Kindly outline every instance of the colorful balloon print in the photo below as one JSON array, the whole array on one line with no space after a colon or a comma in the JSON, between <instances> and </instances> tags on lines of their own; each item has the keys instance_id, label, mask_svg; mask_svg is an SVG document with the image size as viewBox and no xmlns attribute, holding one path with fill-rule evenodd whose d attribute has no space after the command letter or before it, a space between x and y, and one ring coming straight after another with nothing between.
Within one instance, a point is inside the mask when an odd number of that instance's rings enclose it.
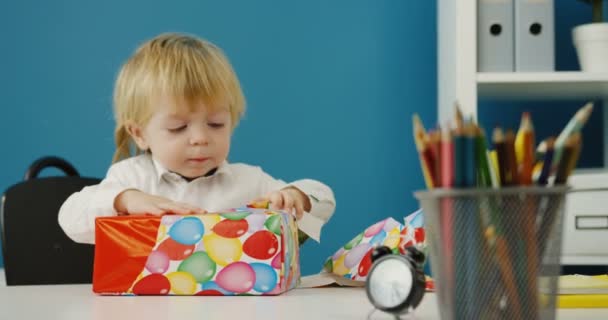
<instances>
[{"instance_id":1,"label":"colorful balloon print","mask_svg":"<svg viewBox=\"0 0 608 320\"><path fill-rule=\"evenodd\" d=\"M170 226L174 223L182 218L183 217L179 215L169 214L165 214L167 215L163 215L161 219L161 224L165 226Z\"/></svg>"},{"instance_id":2,"label":"colorful balloon print","mask_svg":"<svg viewBox=\"0 0 608 320\"><path fill-rule=\"evenodd\" d=\"M220 213L221 216L226 219L231 220L239 220L243 219L249 215L250 213L250 211L239 211L226 212Z\"/></svg>"},{"instance_id":3,"label":"colorful balloon print","mask_svg":"<svg viewBox=\"0 0 608 320\"><path fill-rule=\"evenodd\" d=\"M224 289L218 285L215 281L210 281L203 283L201 286L201 290L204 291L210 290L217 291L221 293L226 296L234 295L234 293Z\"/></svg>"},{"instance_id":4,"label":"colorful balloon print","mask_svg":"<svg viewBox=\"0 0 608 320\"><path fill-rule=\"evenodd\" d=\"M341 276L354 280L364 281L372 267L371 254L372 249L377 246L384 245L390 248L393 253L404 253L403 245L408 245L418 244L424 240L424 229L417 230L410 225L409 230L406 223L418 224L422 222L422 211L418 211L405 219L406 225L400 223L392 218L388 218L377 222L370 226L325 260L323 270Z\"/></svg>"},{"instance_id":5,"label":"colorful balloon print","mask_svg":"<svg viewBox=\"0 0 608 320\"><path fill-rule=\"evenodd\" d=\"M204 245L204 241L200 241L199 244L198 242L195 248L195 252L204 251L206 252L208 250L206 250Z\"/></svg>"},{"instance_id":6,"label":"colorful balloon print","mask_svg":"<svg viewBox=\"0 0 608 320\"><path fill-rule=\"evenodd\" d=\"M212 230L215 225L216 224L221 221L221 217L219 215L215 214L205 214L198 216L203 223L204 225L205 230Z\"/></svg>"},{"instance_id":7,"label":"colorful balloon print","mask_svg":"<svg viewBox=\"0 0 608 320\"><path fill-rule=\"evenodd\" d=\"M361 261L364 256L372 247L369 243L363 243L355 247L347 253L346 253L344 261L344 266L349 270L354 267Z\"/></svg>"},{"instance_id":8,"label":"colorful balloon print","mask_svg":"<svg viewBox=\"0 0 608 320\"><path fill-rule=\"evenodd\" d=\"M169 236L177 242L182 244L189 245L195 244L200 241L204 234L205 229L203 224L199 218L195 217L186 217L174 223L171 227L169 231Z\"/></svg>"},{"instance_id":9,"label":"colorful balloon print","mask_svg":"<svg viewBox=\"0 0 608 320\"><path fill-rule=\"evenodd\" d=\"M225 238L213 233L203 237L203 242L209 256L215 263L221 266L225 266L233 262L240 260L243 250L243 246L238 238Z\"/></svg>"},{"instance_id":10,"label":"colorful balloon print","mask_svg":"<svg viewBox=\"0 0 608 320\"><path fill-rule=\"evenodd\" d=\"M208 290L202 290L194 294L196 296L223 296L225 295L221 292L217 290L210 289Z\"/></svg>"},{"instance_id":11,"label":"colorful balloon print","mask_svg":"<svg viewBox=\"0 0 608 320\"><path fill-rule=\"evenodd\" d=\"M414 233L414 238L416 242L416 243L420 243L424 242L425 238L425 232L423 228L415 228Z\"/></svg>"},{"instance_id":12,"label":"colorful balloon print","mask_svg":"<svg viewBox=\"0 0 608 320\"><path fill-rule=\"evenodd\" d=\"M386 222L386 220L383 220L369 227L365 230L364 235L366 237L370 237L375 235L382 230Z\"/></svg>"},{"instance_id":13,"label":"colorful balloon print","mask_svg":"<svg viewBox=\"0 0 608 320\"><path fill-rule=\"evenodd\" d=\"M267 296L278 295L282 293L284 288L281 287L281 284L277 284L274 289L270 291L263 294L265 296Z\"/></svg>"},{"instance_id":14,"label":"colorful balloon print","mask_svg":"<svg viewBox=\"0 0 608 320\"><path fill-rule=\"evenodd\" d=\"M160 224L158 229L157 236L157 242L164 238L166 236L167 228L164 224Z\"/></svg>"},{"instance_id":15,"label":"colorful balloon print","mask_svg":"<svg viewBox=\"0 0 608 320\"><path fill-rule=\"evenodd\" d=\"M371 254L373 250L374 249L370 249L365 255L359 264L358 268L357 273L359 277L366 277L372 265Z\"/></svg>"},{"instance_id":16,"label":"colorful balloon print","mask_svg":"<svg viewBox=\"0 0 608 320\"><path fill-rule=\"evenodd\" d=\"M281 220L282 218L280 214L276 214L274 215L269 217L264 224L266 228L272 232L277 235L281 235Z\"/></svg>"},{"instance_id":17,"label":"colorful balloon print","mask_svg":"<svg viewBox=\"0 0 608 320\"><path fill-rule=\"evenodd\" d=\"M388 234L383 243L383 245L390 247L388 248L393 248L398 246L401 240L399 230L398 228L394 228L388 232Z\"/></svg>"},{"instance_id":18,"label":"colorful balloon print","mask_svg":"<svg viewBox=\"0 0 608 320\"><path fill-rule=\"evenodd\" d=\"M386 232L383 230L381 230L371 238L369 242L372 245L378 245L382 243L385 240L386 236Z\"/></svg>"},{"instance_id":19,"label":"colorful balloon print","mask_svg":"<svg viewBox=\"0 0 608 320\"><path fill-rule=\"evenodd\" d=\"M342 255L339 259L334 262L333 267L333 273L338 275L341 276L342 276L348 273L349 271L349 269L345 267L344 263L345 257L345 255Z\"/></svg>"},{"instance_id":20,"label":"colorful balloon print","mask_svg":"<svg viewBox=\"0 0 608 320\"><path fill-rule=\"evenodd\" d=\"M347 250L349 250L353 248L353 247L357 245L362 241L363 237L363 233L360 233L352 239L347 243L345 244L343 248Z\"/></svg>"},{"instance_id":21,"label":"colorful balloon print","mask_svg":"<svg viewBox=\"0 0 608 320\"><path fill-rule=\"evenodd\" d=\"M223 289L236 293L244 293L250 291L253 287L255 283L255 273L252 267L247 263L238 261L224 267L218 274L215 281Z\"/></svg>"},{"instance_id":22,"label":"colorful balloon print","mask_svg":"<svg viewBox=\"0 0 608 320\"><path fill-rule=\"evenodd\" d=\"M134 284L133 293L137 295L167 295L171 289L171 285L168 279L164 275L158 274L151 274L144 277Z\"/></svg>"},{"instance_id":23,"label":"colorful balloon print","mask_svg":"<svg viewBox=\"0 0 608 320\"><path fill-rule=\"evenodd\" d=\"M343 253L344 255L345 250L344 247L340 248L332 257L333 260L335 260L339 258Z\"/></svg>"},{"instance_id":24,"label":"colorful balloon print","mask_svg":"<svg viewBox=\"0 0 608 320\"><path fill-rule=\"evenodd\" d=\"M216 272L216 263L208 256L206 252L196 252L181 262L178 268L178 271L182 271L190 274L194 277L195 281L199 283L203 283L208 281L213 278Z\"/></svg>"},{"instance_id":25,"label":"colorful balloon print","mask_svg":"<svg viewBox=\"0 0 608 320\"><path fill-rule=\"evenodd\" d=\"M262 263L251 263L250 267L251 266L255 274L254 290L263 293L272 291L276 287L277 283L277 272L270 266L266 264Z\"/></svg>"},{"instance_id":26,"label":"colorful balloon print","mask_svg":"<svg viewBox=\"0 0 608 320\"><path fill-rule=\"evenodd\" d=\"M266 209L268 208L270 203L269 200L262 200L260 201L252 202L247 205L248 208L255 208L262 209Z\"/></svg>"},{"instance_id":27,"label":"colorful balloon print","mask_svg":"<svg viewBox=\"0 0 608 320\"><path fill-rule=\"evenodd\" d=\"M272 258L271 265L272 267L277 269L281 269L282 261L283 256L281 252L280 252L278 253L277 253L273 259Z\"/></svg>"},{"instance_id":28,"label":"colorful balloon print","mask_svg":"<svg viewBox=\"0 0 608 320\"><path fill-rule=\"evenodd\" d=\"M212 231L220 236L227 238L237 238L245 234L249 227L247 220L243 219L239 220L231 220L227 219L218 223L213 227Z\"/></svg>"},{"instance_id":29,"label":"colorful balloon print","mask_svg":"<svg viewBox=\"0 0 608 320\"><path fill-rule=\"evenodd\" d=\"M266 230L261 230L253 234L246 239L243 245L243 251L249 256L253 258L261 260L265 260L270 258L274 256L277 252L278 248L278 240L276 236L272 233Z\"/></svg>"},{"instance_id":30,"label":"colorful balloon print","mask_svg":"<svg viewBox=\"0 0 608 320\"><path fill-rule=\"evenodd\" d=\"M323 269L327 271L328 272L333 272L333 263L332 259L328 258L325 263Z\"/></svg>"},{"instance_id":31,"label":"colorful balloon print","mask_svg":"<svg viewBox=\"0 0 608 320\"><path fill-rule=\"evenodd\" d=\"M155 250L150 253L147 260L145 267L149 272L154 274L158 274L166 272L169 266L169 257L166 253L161 251Z\"/></svg>"},{"instance_id":32,"label":"colorful balloon print","mask_svg":"<svg viewBox=\"0 0 608 320\"><path fill-rule=\"evenodd\" d=\"M181 295L191 295L195 293L196 289L196 281L194 277L190 273L177 271L177 272L168 273L167 277L171 284L171 290L174 294Z\"/></svg>"},{"instance_id":33,"label":"colorful balloon print","mask_svg":"<svg viewBox=\"0 0 608 320\"><path fill-rule=\"evenodd\" d=\"M267 216L265 214L261 213L254 213L249 215L245 218L248 223L249 227L248 232L252 233L262 229L266 220Z\"/></svg>"},{"instance_id":34,"label":"colorful balloon print","mask_svg":"<svg viewBox=\"0 0 608 320\"><path fill-rule=\"evenodd\" d=\"M387 218L384 226L383 229L387 233L395 229L400 229L398 228L402 225L400 223L392 218Z\"/></svg>"},{"instance_id":35,"label":"colorful balloon print","mask_svg":"<svg viewBox=\"0 0 608 320\"><path fill-rule=\"evenodd\" d=\"M174 261L183 260L191 254L194 250L195 246L193 245L185 245L177 242L171 238L167 238L158 246L157 250L166 254L169 258L169 259Z\"/></svg>"},{"instance_id":36,"label":"colorful balloon print","mask_svg":"<svg viewBox=\"0 0 608 320\"><path fill-rule=\"evenodd\" d=\"M414 228L420 228L424 226L424 214L422 209L420 209L415 212L409 215L405 218L405 222L407 226L410 226Z\"/></svg>"}]
</instances>

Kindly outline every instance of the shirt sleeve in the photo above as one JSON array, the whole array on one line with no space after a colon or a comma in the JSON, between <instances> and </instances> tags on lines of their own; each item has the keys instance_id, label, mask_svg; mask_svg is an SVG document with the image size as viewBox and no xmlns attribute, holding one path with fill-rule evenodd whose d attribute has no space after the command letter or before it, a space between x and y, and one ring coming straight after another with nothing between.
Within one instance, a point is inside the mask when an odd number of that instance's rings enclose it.
<instances>
[{"instance_id":1,"label":"shirt sleeve","mask_svg":"<svg viewBox=\"0 0 608 320\"><path fill-rule=\"evenodd\" d=\"M128 189L136 188L137 183L125 173L129 172L123 163L117 163L110 167L106 176L98 185L88 186L68 197L61 207L58 216L58 220L59 224L69 238L76 242L93 244L95 241L95 217L112 216L117 215L114 205L114 201L117 195Z\"/></svg>"},{"instance_id":2,"label":"shirt sleeve","mask_svg":"<svg viewBox=\"0 0 608 320\"><path fill-rule=\"evenodd\" d=\"M305 233L311 238L320 243L320 236L323 225L329 221L335 210L336 205L334 195L331 189L327 186L319 181L308 179L299 180L289 183L276 179L261 170L261 177L260 179L262 196L273 191L277 191L286 187L291 186L297 188L309 197L311 205L311 210L303 215L301 219L297 221L299 229Z\"/></svg>"}]
</instances>

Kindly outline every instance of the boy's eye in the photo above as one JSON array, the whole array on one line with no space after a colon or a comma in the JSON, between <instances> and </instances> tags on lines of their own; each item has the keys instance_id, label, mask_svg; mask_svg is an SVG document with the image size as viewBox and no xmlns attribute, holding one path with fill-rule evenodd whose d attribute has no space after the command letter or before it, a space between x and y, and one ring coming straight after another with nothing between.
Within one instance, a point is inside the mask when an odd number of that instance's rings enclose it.
<instances>
[{"instance_id":1,"label":"boy's eye","mask_svg":"<svg viewBox=\"0 0 608 320\"><path fill-rule=\"evenodd\" d=\"M222 128L224 125L224 123L208 123L209 126L213 128Z\"/></svg>"},{"instance_id":2,"label":"boy's eye","mask_svg":"<svg viewBox=\"0 0 608 320\"><path fill-rule=\"evenodd\" d=\"M182 125L182 126L175 127L173 128L169 128L168 131L174 133L180 132L184 130L187 126L186 125Z\"/></svg>"}]
</instances>

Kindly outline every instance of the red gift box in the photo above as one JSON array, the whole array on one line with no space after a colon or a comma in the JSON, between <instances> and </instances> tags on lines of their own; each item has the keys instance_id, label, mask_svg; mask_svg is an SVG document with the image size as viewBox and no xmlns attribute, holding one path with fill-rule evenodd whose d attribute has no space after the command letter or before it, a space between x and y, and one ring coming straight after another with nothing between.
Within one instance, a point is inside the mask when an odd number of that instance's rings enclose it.
<instances>
[{"instance_id":1,"label":"red gift box","mask_svg":"<svg viewBox=\"0 0 608 320\"><path fill-rule=\"evenodd\" d=\"M162 217L154 216L127 216L101 217L96 219L96 242L93 281L93 291L100 294L126 295L276 295L296 287L300 277L297 229L294 217L287 213L255 208L242 208L224 212L190 216L168 215Z\"/></svg>"}]
</instances>

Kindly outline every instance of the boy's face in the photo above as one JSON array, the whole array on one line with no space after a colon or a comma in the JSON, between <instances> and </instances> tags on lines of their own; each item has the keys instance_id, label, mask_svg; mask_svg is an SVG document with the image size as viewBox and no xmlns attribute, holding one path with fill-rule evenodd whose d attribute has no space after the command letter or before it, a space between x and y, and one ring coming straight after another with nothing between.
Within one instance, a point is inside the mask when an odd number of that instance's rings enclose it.
<instances>
[{"instance_id":1,"label":"boy's face","mask_svg":"<svg viewBox=\"0 0 608 320\"><path fill-rule=\"evenodd\" d=\"M218 167L227 157L229 152L232 127L230 111L220 110L211 112L209 107L203 103L198 103L193 111L189 111L186 105L182 105L164 97L158 98L153 106L155 111L146 126L141 128L133 124L129 131L141 150L149 149L153 157L169 170L189 178L196 178L204 175L214 168Z\"/></svg>"}]
</instances>

